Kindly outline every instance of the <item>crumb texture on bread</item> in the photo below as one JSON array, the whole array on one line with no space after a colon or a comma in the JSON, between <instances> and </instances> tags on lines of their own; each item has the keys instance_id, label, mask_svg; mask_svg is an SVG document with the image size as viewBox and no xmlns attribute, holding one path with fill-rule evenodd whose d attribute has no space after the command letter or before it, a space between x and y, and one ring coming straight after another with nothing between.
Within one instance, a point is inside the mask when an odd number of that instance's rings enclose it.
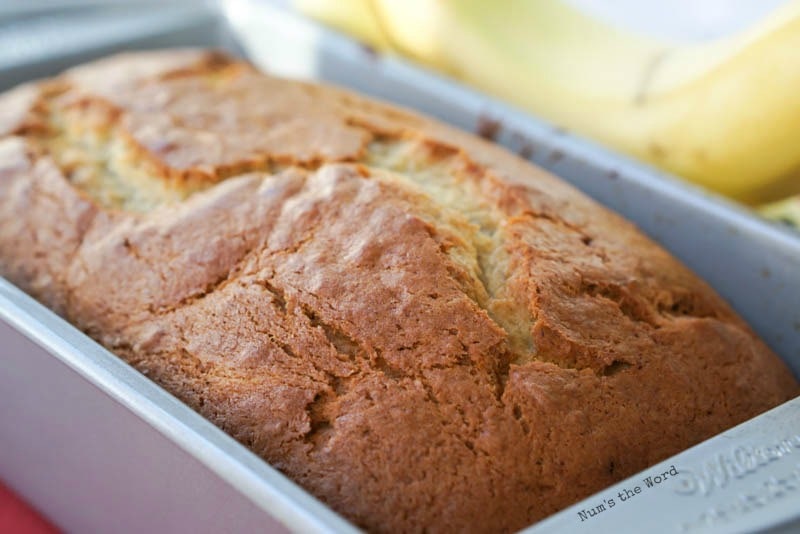
<instances>
[{"instance_id":1,"label":"crumb texture on bread","mask_svg":"<svg viewBox=\"0 0 800 534\"><path fill-rule=\"evenodd\" d=\"M78 67L56 78L18 88L0 97L0 273L25 289L360 526L376 531L495 532L522 528L606 486L796 395L799 387L786 368L710 288L625 221L544 172L494 146L430 120L338 89L273 78L217 52L185 50L126 54Z\"/></svg>"}]
</instances>

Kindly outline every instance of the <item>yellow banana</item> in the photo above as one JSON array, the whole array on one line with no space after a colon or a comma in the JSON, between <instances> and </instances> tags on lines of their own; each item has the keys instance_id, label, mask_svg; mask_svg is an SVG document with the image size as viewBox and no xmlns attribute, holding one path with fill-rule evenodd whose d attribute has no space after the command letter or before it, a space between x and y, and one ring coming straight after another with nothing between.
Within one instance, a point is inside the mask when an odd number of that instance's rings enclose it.
<instances>
[{"instance_id":1,"label":"yellow banana","mask_svg":"<svg viewBox=\"0 0 800 534\"><path fill-rule=\"evenodd\" d=\"M524 108L548 120L727 195L749 203L760 203L800 192L800 0L789 2L751 29L715 42L687 45L665 43L614 28L555 0L294 0L301 11L351 33L381 49L389 49L413 57Z\"/></svg>"},{"instance_id":2,"label":"yellow banana","mask_svg":"<svg viewBox=\"0 0 800 534\"><path fill-rule=\"evenodd\" d=\"M761 207L759 211L764 217L784 224L799 231L800 231L800 195L792 197Z\"/></svg>"},{"instance_id":3,"label":"yellow banana","mask_svg":"<svg viewBox=\"0 0 800 534\"><path fill-rule=\"evenodd\" d=\"M389 48L389 44L374 15L372 0L344 0L340 1L334 0L295 0L295 4L305 12L333 26L348 32L363 41L383 50Z\"/></svg>"}]
</instances>

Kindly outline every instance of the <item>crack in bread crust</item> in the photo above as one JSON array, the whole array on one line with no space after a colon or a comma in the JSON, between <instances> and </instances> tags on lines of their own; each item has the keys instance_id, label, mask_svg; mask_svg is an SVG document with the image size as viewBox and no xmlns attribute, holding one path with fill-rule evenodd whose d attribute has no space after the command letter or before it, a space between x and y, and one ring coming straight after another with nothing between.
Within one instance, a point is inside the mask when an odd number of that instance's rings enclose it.
<instances>
[{"instance_id":1,"label":"crack in bread crust","mask_svg":"<svg viewBox=\"0 0 800 534\"><path fill-rule=\"evenodd\" d=\"M799 393L787 369L710 288L628 224L563 183L487 143L424 118L333 88L271 78L221 54L188 50L121 55L74 69L57 78L0 95L0 273L31 293L359 525L375 531L512 531L527 525L595 491Z\"/></svg>"}]
</instances>

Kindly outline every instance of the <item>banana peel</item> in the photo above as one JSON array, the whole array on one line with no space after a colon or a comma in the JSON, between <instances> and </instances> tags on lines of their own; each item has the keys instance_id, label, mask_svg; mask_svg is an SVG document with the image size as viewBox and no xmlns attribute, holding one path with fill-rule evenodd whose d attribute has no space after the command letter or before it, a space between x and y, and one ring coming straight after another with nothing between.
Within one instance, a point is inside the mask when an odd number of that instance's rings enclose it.
<instances>
[{"instance_id":1,"label":"banana peel","mask_svg":"<svg viewBox=\"0 0 800 534\"><path fill-rule=\"evenodd\" d=\"M763 206L759 209L759 213L766 218L783 224L800 232L800 195Z\"/></svg>"},{"instance_id":2,"label":"banana peel","mask_svg":"<svg viewBox=\"0 0 800 534\"><path fill-rule=\"evenodd\" d=\"M705 44L676 45L617 29L555 0L352 0L294 0L304 13L352 34L376 48L409 56L521 107L552 122L728 196L754 205L800 193L800 0L790 1L749 30Z\"/></svg>"}]
</instances>

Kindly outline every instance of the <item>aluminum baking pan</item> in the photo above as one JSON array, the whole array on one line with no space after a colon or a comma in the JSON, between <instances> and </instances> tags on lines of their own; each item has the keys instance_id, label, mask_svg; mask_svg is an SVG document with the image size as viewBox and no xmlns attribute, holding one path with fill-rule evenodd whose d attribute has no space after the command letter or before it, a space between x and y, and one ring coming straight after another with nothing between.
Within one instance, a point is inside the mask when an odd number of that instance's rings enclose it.
<instances>
[{"instance_id":1,"label":"aluminum baking pan","mask_svg":"<svg viewBox=\"0 0 800 534\"><path fill-rule=\"evenodd\" d=\"M98 0L60 0L53 5L59 10L45 9L47 2L37 1L8 5L0 3L0 91L24 82L55 74L71 66L118 51L181 46L215 46L229 49L236 46L214 5L197 0L174 0L158 8L158 0L116 0L110 5Z\"/></svg>"},{"instance_id":2,"label":"aluminum baking pan","mask_svg":"<svg viewBox=\"0 0 800 534\"><path fill-rule=\"evenodd\" d=\"M353 532L353 527L247 450L71 326L6 282L0 281L0 428L0 476L66 531L140 532L144 531L239 532L264 531ZM348 40L264 3L232 2L225 5L237 39L251 56L263 63L266 45L271 47L269 65L279 73L331 80L424 109L472 128L488 113L504 122L501 142L513 123L499 113L509 108L396 60L379 59ZM613 203L620 197L635 205L649 200L675 216L676 212L715 228L723 222L740 233L720 239L736 242L725 247L699 247L689 250L705 257L701 264L739 243L752 248L773 271L760 285L787 304L800 288L779 266L796 267L799 256L790 236L766 226L723 203L700 196L682 184L658 185L645 170L531 120L542 131L521 129L534 152L560 151L558 164L570 163L587 176L602 177L611 164L618 174L616 180L597 180L598 196L609 195L612 206L626 214L697 269L682 251L683 228L665 224L648 227L648 218L625 212L625 202ZM179 12L182 7L155 13L138 13L139 31L125 33L117 20L93 20L98 33L107 24L120 32L106 31L104 39L64 38L75 26L52 26L53 34L40 39L57 46L42 46L36 56L10 58L0 46L0 86L6 87L120 49L196 45L236 48L224 20L205 10ZM791 450L744 477L734 477L709 495L676 498L670 480L651 489L646 514L637 506L619 506L582 522L573 508L533 527L530 532L594 532L606 529L637 531L644 525L653 532L672 532L687 525L702 533L731 529L731 511L723 522L714 506L725 506L726 491L744 494L764 480L791 472L800 452ZM792 442L800 428L796 400L666 461L686 475L713 470L715 458L739 454L736 446L751 447ZM737 524L762 529L791 525L800 508L797 493L787 490L778 498L735 520ZM781 349L797 347L797 334L783 324L775 331L796 344L774 347L797 370L798 353ZM748 289L732 287L728 298L743 312L749 300L736 292ZM744 254L743 282L754 262ZM710 273L704 275L720 290L724 285ZM596 507L595 496L575 506ZM614 183L628 184L623 192L615 191ZM670 202L659 198L664 187ZM252 18L253 25L243 25L242 18Z\"/></svg>"}]
</instances>

